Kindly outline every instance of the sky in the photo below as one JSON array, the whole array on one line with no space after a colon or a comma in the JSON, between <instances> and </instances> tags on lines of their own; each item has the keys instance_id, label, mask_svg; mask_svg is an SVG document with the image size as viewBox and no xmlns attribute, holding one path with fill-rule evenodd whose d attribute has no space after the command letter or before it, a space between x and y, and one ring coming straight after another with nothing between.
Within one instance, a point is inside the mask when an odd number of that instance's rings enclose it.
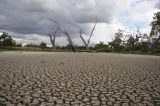
<instances>
[{"instance_id":1,"label":"sky","mask_svg":"<svg viewBox=\"0 0 160 106\"><path fill-rule=\"evenodd\" d=\"M98 22L93 36L91 39L91 46L101 41L106 42L113 40L114 35L119 29L131 31L135 31L139 27L142 32L149 34L150 30L150 23L155 12L160 11L160 0L101 0L0 0L0 32L8 32L18 43L27 44L29 43L38 44L41 42L45 42L50 46L50 42L48 34L56 31L56 25L49 19L53 19L59 22L63 26L64 26L69 33L73 40L74 44L83 45L83 43L80 38L79 35L80 30L83 30L84 34L84 38L87 40L89 36L94 24L97 18ZM64 34L57 32L56 43L58 45L65 45L68 43Z\"/></svg>"}]
</instances>

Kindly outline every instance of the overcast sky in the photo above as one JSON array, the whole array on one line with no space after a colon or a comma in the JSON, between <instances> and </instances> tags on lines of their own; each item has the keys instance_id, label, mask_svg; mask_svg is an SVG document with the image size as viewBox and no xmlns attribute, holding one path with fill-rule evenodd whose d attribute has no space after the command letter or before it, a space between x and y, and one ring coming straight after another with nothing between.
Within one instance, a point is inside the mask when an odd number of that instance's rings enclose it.
<instances>
[{"instance_id":1,"label":"overcast sky","mask_svg":"<svg viewBox=\"0 0 160 106\"><path fill-rule=\"evenodd\" d=\"M144 33L149 33L150 29L149 25L152 19L154 13L160 10L160 0L0 0L0 30L1 32L5 31L14 36L17 42L22 43L39 43L43 41L50 45L48 34L54 32L56 28L55 24L49 20L50 18L55 20L59 22L64 25L72 37L75 44L83 44L80 38L78 33L81 29L86 32L85 36L86 40L97 17L100 24L97 24L96 30L92 39L91 40L92 45L101 41L105 42L110 41L113 37L114 33L119 29L134 30L139 26ZM56 43L59 45L63 45L67 44L66 38L62 33L58 33Z\"/></svg>"}]
</instances>

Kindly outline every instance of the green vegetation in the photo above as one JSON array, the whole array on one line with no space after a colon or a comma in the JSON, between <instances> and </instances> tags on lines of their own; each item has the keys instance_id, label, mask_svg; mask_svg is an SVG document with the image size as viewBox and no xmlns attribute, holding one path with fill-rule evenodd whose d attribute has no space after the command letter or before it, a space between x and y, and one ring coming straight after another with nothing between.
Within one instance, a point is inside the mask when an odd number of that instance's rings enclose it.
<instances>
[{"instance_id":1,"label":"green vegetation","mask_svg":"<svg viewBox=\"0 0 160 106\"><path fill-rule=\"evenodd\" d=\"M0 36L0 51L42 51L56 51L61 52L73 51L73 50L72 46L74 46L74 49L78 52L106 52L127 53L146 54L160 54L160 12L158 12L154 14L153 20L151 23L152 28L151 29L150 35L144 34L141 32L139 28L138 28L136 32L133 33L129 32L128 31L127 34L125 30L118 30L117 34L116 32L112 41L107 43L103 42L100 42L93 47L90 47L85 45L84 46L74 45L69 43L68 45L64 46L55 46L55 36L53 36L54 40L53 39L54 44L51 45L54 46L54 50L53 47L47 47L47 44L44 42L42 42L38 45L32 44L28 44L23 47L22 48L22 44L16 44L12 37L5 32ZM86 43L85 42L81 34L83 33L80 33L82 41L84 41L84 45Z\"/></svg>"},{"instance_id":2,"label":"green vegetation","mask_svg":"<svg viewBox=\"0 0 160 106\"><path fill-rule=\"evenodd\" d=\"M16 42L12 39L12 37L7 34L9 33L4 32L3 33L0 37L0 46L16 46Z\"/></svg>"}]
</instances>

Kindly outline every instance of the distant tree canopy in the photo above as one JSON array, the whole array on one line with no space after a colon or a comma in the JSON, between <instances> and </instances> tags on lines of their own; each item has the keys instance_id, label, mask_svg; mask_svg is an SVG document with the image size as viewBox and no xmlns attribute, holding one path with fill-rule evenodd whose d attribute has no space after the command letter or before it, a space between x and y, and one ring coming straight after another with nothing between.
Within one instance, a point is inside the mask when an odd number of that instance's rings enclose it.
<instances>
[{"instance_id":1,"label":"distant tree canopy","mask_svg":"<svg viewBox=\"0 0 160 106\"><path fill-rule=\"evenodd\" d=\"M29 44L25 45L25 47L39 47L39 45L35 44Z\"/></svg>"},{"instance_id":2,"label":"distant tree canopy","mask_svg":"<svg viewBox=\"0 0 160 106\"><path fill-rule=\"evenodd\" d=\"M0 34L0 46L15 46L16 44L16 43L11 36L7 35L9 34L5 32L3 32L1 36Z\"/></svg>"},{"instance_id":3,"label":"distant tree canopy","mask_svg":"<svg viewBox=\"0 0 160 106\"><path fill-rule=\"evenodd\" d=\"M48 47L47 46L47 44L43 42L41 42L39 46L39 47L44 48Z\"/></svg>"},{"instance_id":4,"label":"distant tree canopy","mask_svg":"<svg viewBox=\"0 0 160 106\"><path fill-rule=\"evenodd\" d=\"M84 33L81 29L79 35L84 44L83 46L76 45L74 44L70 35L66 29L59 24L60 23L54 22L57 26L57 30L54 33L50 34L49 35L52 46L52 48L46 46L48 45L44 42L39 43L41 44L28 44L24 47L31 47L35 48L35 47L42 50L54 50L77 51L75 50L82 51L88 51L88 53L90 49L91 51L104 52L128 52L133 53L137 52L154 53L160 53L160 12L158 12L154 14L153 20L151 23L151 31L149 35L142 33L142 32L139 27L138 27L136 31L133 31L129 32L125 30L119 30L115 33L113 38L112 41L106 43L101 41L97 44L94 45L96 46L89 46L91 37L93 36L93 33L96 27L97 21L95 23L91 31L91 33L87 41L83 38L84 34ZM23 45L19 44L16 44L12 37L5 32L3 32L0 36L0 44L1 48L4 46L13 46L20 47ZM55 41L57 31L59 31L64 34L67 38L68 42L68 45L64 46L56 46Z\"/></svg>"},{"instance_id":5,"label":"distant tree canopy","mask_svg":"<svg viewBox=\"0 0 160 106\"><path fill-rule=\"evenodd\" d=\"M103 44L105 43L101 41L99 43L95 45L95 49L109 48L108 47L108 45L107 44Z\"/></svg>"},{"instance_id":6,"label":"distant tree canopy","mask_svg":"<svg viewBox=\"0 0 160 106\"><path fill-rule=\"evenodd\" d=\"M41 42L38 46L38 44L31 44L33 43L25 45L25 47L29 47L42 48L47 48L47 44L45 42Z\"/></svg>"},{"instance_id":7,"label":"distant tree canopy","mask_svg":"<svg viewBox=\"0 0 160 106\"><path fill-rule=\"evenodd\" d=\"M122 48L122 40L123 34L121 30L120 30L116 33L115 34L113 41L109 42L109 46L115 51L120 51Z\"/></svg>"}]
</instances>

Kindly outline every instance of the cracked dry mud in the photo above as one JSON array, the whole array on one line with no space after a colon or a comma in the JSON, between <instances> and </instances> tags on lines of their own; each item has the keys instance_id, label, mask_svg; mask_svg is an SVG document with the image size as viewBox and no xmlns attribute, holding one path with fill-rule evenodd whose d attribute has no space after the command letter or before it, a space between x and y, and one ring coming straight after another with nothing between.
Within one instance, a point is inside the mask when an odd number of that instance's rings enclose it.
<instances>
[{"instance_id":1,"label":"cracked dry mud","mask_svg":"<svg viewBox=\"0 0 160 106\"><path fill-rule=\"evenodd\" d=\"M132 55L120 54L86 53L44 53L36 52L38 53L26 52L2 52L0 55L0 106L160 106L160 57L156 56L150 56Z\"/></svg>"}]
</instances>

